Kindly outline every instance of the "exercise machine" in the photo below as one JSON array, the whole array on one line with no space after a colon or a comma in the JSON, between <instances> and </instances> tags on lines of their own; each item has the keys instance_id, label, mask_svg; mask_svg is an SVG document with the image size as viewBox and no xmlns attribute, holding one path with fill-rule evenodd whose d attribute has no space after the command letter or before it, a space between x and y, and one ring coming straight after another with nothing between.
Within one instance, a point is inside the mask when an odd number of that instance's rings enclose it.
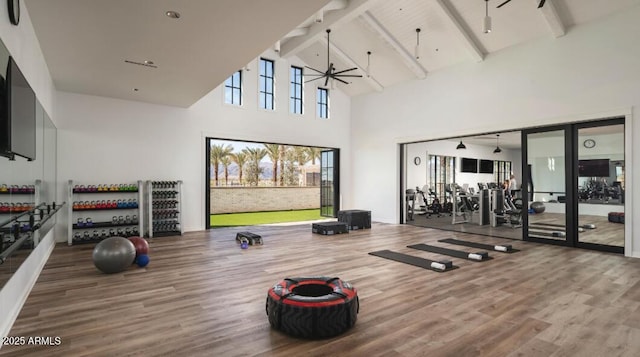
<instances>
[{"instance_id":1,"label":"exercise machine","mask_svg":"<svg viewBox=\"0 0 640 357\"><path fill-rule=\"evenodd\" d=\"M518 228L522 226L522 210L517 208L508 195L505 195L505 190L499 189L491 190L491 226L494 227L505 224L513 228Z\"/></svg>"}]
</instances>

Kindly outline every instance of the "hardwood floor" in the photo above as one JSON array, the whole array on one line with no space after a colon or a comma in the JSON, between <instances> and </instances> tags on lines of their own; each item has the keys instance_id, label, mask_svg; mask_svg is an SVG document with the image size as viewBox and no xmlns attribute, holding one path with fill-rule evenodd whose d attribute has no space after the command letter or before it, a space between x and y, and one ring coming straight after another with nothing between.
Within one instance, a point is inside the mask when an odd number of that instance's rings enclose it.
<instances>
[{"instance_id":1,"label":"hardwood floor","mask_svg":"<svg viewBox=\"0 0 640 357\"><path fill-rule=\"evenodd\" d=\"M221 229L151 240L150 265L145 268L132 267L124 273L105 275L96 270L91 261L92 246L56 246L11 332L11 336L60 336L60 346L4 346L0 351L1 356L294 356L308 355L397 356L638 356L640 343L640 260L612 254L401 225L374 224L372 229L331 236L311 234L310 224L292 226ZM265 312L266 291L282 278L305 275L337 276L354 284L358 290L361 306L357 324L343 335L327 340L303 340L290 337L270 328ZM439 273L369 255L371 251L388 249L430 259L443 258L436 254L405 248L409 244L426 243L469 251L473 249L436 242L444 237L488 243L507 243L522 251L512 254L489 253L496 259L483 264L452 258L461 269ZM265 244L241 250L235 240L235 232L247 229L263 236Z\"/></svg>"}]
</instances>

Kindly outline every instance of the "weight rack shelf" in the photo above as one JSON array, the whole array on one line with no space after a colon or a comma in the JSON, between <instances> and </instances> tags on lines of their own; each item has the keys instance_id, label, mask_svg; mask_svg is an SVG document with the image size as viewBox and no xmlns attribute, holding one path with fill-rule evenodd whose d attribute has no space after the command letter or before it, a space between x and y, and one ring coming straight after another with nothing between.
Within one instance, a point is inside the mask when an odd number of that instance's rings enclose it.
<instances>
[{"instance_id":1,"label":"weight rack shelf","mask_svg":"<svg viewBox=\"0 0 640 357\"><path fill-rule=\"evenodd\" d=\"M73 208L72 209L74 212L79 211L97 211L114 210L118 210L135 209L139 209L139 204L138 206L132 207L123 207L103 208L87 208L83 209Z\"/></svg>"},{"instance_id":2,"label":"weight rack shelf","mask_svg":"<svg viewBox=\"0 0 640 357\"><path fill-rule=\"evenodd\" d=\"M146 197L147 199L145 203L147 208L146 224L147 230L146 235L150 238L154 237L182 235L183 231L181 208L182 197L181 192L182 181L146 181Z\"/></svg>"},{"instance_id":3,"label":"weight rack shelf","mask_svg":"<svg viewBox=\"0 0 640 357\"><path fill-rule=\"evenodd\" d=\"M131 188L133 189L112 190L82 189L77 189L79 185L75 185L73 180L68 180L68 202L77 202L86 201L83 196L88 195L92 196L92 200L101 195L108 195L109 200L113 200L115 194L117 199L136 201L134 205L126 207L82 208L73 208L73 204L69 204L67 225L68 227L68 237L67 242L69 245L76 244L95 243L111 236L128 236L139 235L143 230L143 219L138 219L138 222L122 223L115 223L107 221L110 217L107 213L117 210L137 211L136 215L143 218L142 209L143 194L142 191L142 181L139 180L134 183L123 183L122 186ZM119 227L128 227L137 227L137 233L110 234L106 236L83 238L75 237L74 230L84 230L86 233L88 229ZM97 220L91 226L78 226L76 222L79 216L77 212L92 212L92 218Z\"/></svg>"},{"instance_id":4,"label":"weight rack shelf","mask_svg":"<svg viewBox=\"0 0 640 357\"><path fill-rule=\"evenodd\" d=\"M140 225L139 224L139 222L122 223L102 222L95 222L91 225L78 226L78 224L73 224L73 229L88 229L117 227L134 226Z\"/></svg>"}]
</instances>

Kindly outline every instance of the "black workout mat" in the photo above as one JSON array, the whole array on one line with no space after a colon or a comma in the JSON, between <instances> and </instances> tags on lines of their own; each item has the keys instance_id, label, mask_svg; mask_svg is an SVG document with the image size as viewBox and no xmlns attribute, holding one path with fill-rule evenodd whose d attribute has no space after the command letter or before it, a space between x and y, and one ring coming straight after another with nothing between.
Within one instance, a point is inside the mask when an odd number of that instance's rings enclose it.
<instances>
[{"instance_id":1,"label":"black workout mat","mask_svg":"<svg viewBox=\"0 0 640 357\"><path fill-rule=\"evenodd\" d=\"M447 243L475 248L495 251L503 253L512 253L517 252L520 250L512 248L509 250L503 251L505 250L497 250L496 247L499 246L505 246L503 245L492 245L461 240L453 239L444 239L438 241L440 242Z\"/></svg>"},{"instance_id":2,"label":"black workout mat","mask_svg":"<svg viewBox=\"0 0 640 357\"><path fill-rule=\"evenodd\" d=\"M541 222L531 222L530 225L535 225L540 226L540 225L544 226L559 227L566 228L566 225L562 224L547 223ZM580 225L578 226L579 228L588 229L594 229L598 227L592 228L590 228L588 223L584 225Z\"/></svg>"},{"instance_id":3,"label":"black workout mat","mask_svg":"<svg viewBox=\"0 0 640 357\"><path fill-rule=\"evenodd\" d=\"M558 238L561 240L566 238L566 233L566 232L557 230L552 232L533 229L530 228L528 232L530 236L540 236L545 237ZM564 234L565 236L561 236L560 234ZM553 234L556 233L556 235Z\"/></svg>"},{"instance_id":4,"label":"black workout mat","mask_svg":"<svg viewBox=\"0 0 640 357\"><path fill-rule=\"evenodd\" d=\"M447 255L458 258L469 260L476 262L483 262L494 258L488 256L483 258L482 260L478 260L469 258L469 254L474 254L475 252L470 253L468 252L455 250L442 247L433 246L425 244L417 244L413 245L406 246L409 248L440 254ZM480 252L476 253L480 255Z\"/></svg>"},{"instance_id":5,"label":"black workout mat","mask_svg":"<svg viewBox=\"0 0 640 357\"><path fill-rule=\"evenodd\" d=\"M457 266L453 265L450 269L442 270L436 269L431 267L431 263L439 263L439 262L409 255L388 250L383 250L367 253L371 255L391 260L415 266L434 271L439 272L444 272L459 268Z\"/></svg>"},{"instance_id":6,"label":"black workout mat","mask_svg":"<svg viewBox=\"0 0 640 357\"><path fill-rule=\"evenodd\" d=\"M532 224L529 226L529 230L533 230L552 231L560 231L565 232L564 226L560 227L561 226L555 227L557 226L549 226L534 224L536 225Z\"/></svg>"}]
</instances>

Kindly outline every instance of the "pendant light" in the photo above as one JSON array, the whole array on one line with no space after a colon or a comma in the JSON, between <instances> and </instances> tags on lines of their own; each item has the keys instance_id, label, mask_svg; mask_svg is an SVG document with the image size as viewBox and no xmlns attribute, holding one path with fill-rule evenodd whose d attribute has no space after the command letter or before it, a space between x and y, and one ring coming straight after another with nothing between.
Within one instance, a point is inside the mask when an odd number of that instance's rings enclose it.
<instances>
[{"instance_id":1,"label":"pendant light","mask_svg":"<svg viewBox=\"0 0 640 357\"><path fill-rule=\"evenodd\" d=\"M466 149L466 147L461 140L460 142L457 146L456 149Z\"/></svg>"},{"instance_id":2,"label":"pendant light","mask_svg":"<svg viewBox=\"0 0 640 357\"><path fill-rule=\"evenodd\" d=\"M496 149L494 149L493 153L497 153L496 154L501 152L502 151L500 147L499 146L499 136L501 135L497 134L496 143Z\"/></svg>"},{"instance_id":3,"label":"pendant light","mask_svg":"<svg viewBox=\"0 0 640 357\"><path fill-rule=\"evenodd\" d=\"M485 0L485 15L483 23L483 32L486 34L491 32L492 30L492 23L491 18L488 14L488 4L489 0Z\"/></svg>"},{"instance_id":4,"label":"pendant light","mask_svg":"<svg viewBox=\"0 0 640 357\"><path fill-rule=\"evenodd\" d=\"M420 40L420 34L421 30L420 28L416 28L416 44L415 48L414 53L416 60L419 60L420 58L420 43L419 38Z\"/></svg>"},{"instance_id":5,"label":"pendant light","mask_svg":"<svg viewBox=\"0 0 640 357\"><path fill-rule=\"evenodd\" d=\"M369 79L370 75L370 58L372 53L371 51L367 51L367 60L366 75Z\"/></svg>"}]
</instances>

